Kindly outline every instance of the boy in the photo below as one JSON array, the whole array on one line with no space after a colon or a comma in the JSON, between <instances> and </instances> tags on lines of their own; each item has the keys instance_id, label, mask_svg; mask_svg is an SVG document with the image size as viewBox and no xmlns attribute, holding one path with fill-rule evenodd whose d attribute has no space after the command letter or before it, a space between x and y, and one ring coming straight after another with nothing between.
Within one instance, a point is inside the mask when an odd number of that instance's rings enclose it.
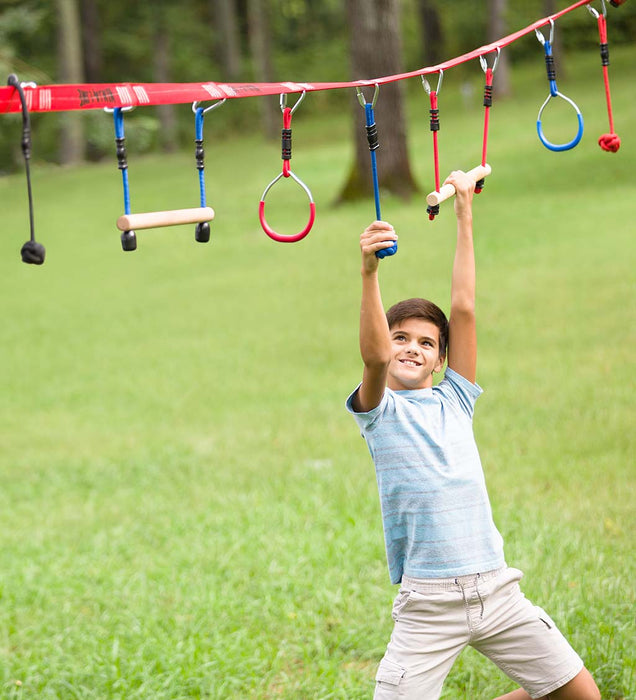
<instances>
[{"instance_id":1,"label":"boy","mask_svg":"<svg viewBox=\"0 0 636 700\"><path fill-rule=\"evenodd\" d=\"M601 700L598 688L580 659L545 612L526 600L518 586L522 573L505 565L502 538L495 527L472 429L473 405L482 391L476 382L475 271L472 231L472 198L475 184L462 171L454 171L446 180L456 188L457 244L452 274L450 321L436 305L419 298L398 303L385 314L379 289L377 250L391 246L398 237L387 222L373 222L361 235L362 269L362 297L360 319L360 348L364 365L362 382L347 400L347 409L353 414L368 445L376 467L390 577L401 586L393 606L394 630L376 676L375 699L435 700L455 659L468 643L480 651L522 687L501 697L510 700L545 698L564 700ZM441 371L447 356L448 364L443 381L433 388L433 375Z\"/></svg>"}]
</instances>

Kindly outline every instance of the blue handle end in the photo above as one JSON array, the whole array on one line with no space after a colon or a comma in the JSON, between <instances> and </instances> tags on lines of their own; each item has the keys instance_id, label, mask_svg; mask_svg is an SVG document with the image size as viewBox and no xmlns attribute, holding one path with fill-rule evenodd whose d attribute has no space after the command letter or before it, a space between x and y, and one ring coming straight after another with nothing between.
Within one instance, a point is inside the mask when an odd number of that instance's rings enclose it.
<instances>
[{"instance_id":1,"label":"blue handle end","mask_svg":"<svg viewBox=\"0 0 636 700\"><path fill-rule=\"evenodd\" d=\"M397 253L397 241L391 247L377 251L375 254L377 258L382 259L386 257L391 256Z\"/></svg>"}]
</instances>

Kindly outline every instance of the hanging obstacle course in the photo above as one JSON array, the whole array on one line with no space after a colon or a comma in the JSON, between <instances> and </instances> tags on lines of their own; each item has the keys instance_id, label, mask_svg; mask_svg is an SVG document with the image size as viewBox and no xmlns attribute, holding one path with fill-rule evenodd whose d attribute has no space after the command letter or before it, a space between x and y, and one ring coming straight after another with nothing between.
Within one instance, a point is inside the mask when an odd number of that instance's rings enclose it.
<instances>
[{"instance_id":1,"label":"hanging obstacle course","mask_svg":"<svg viewBox=\"0 0 636 700\"><path fill-rule=\"evenodd\" d=\"M537 116L537 132L541 143L551 151L571 150L580 142L583 134L583 118L576 104L557 89L552 51L555 20L584 5L598 22L602 64L610 132L599 137L599 145L607 152L617 152L621 142L614 129L608 74L609 57L605 0L600 0L602 12L598 12L592 5L592 0L577 0L574 4L490 44L435 66L369 80L333 83L183 83L98 84L37 86L32 83L21 83L15 75L10 76L7 87L0 88L0 113L23 112L22 147L27 178L31 237L21 250L23 262L42 265L45 254L44 247L35 241L33 209L29 164L31 145L30 112L104 109L114 114L118 166L121 171L124 194L124 213L117 221L123 249L129 251L137 248L136 230L195 223L195 241L208 242L214 210L206 204L204 170L203 115L228 99L279 94L283 115L282 146L283 170L266 187L259 203L259 219L264 232L277 242L294 242L302 240L312 228L315 218L315 204L310 189L291 169L291 117L307 92L355 87L359 101L365 110L366 129L371 159L372 179L377 219L381 219L376 151L379 145L373 108L381 85L420 76L430 100L430 127L433 134L434 177L435 190L426 197L429 219L434 220L441 203L455 194L454 187L440 183L438 132L440 128L438 98L444 71L478 57L486 77L484 93L484 126L481 164L466 173L475 181L475 192L480 193L491 170L486 158L490 110L493 96L493 76L501 50L526 35L534 32L544 49L550 91ZM123 114L138 106L191 103L195 116L195 156L200 188L200 207L138 213L131 213ZM265 200L271 189L281 178L291 178L309 198L309 220L303 229L291 235L277 233L265 219ZM574 108L577 119L577 132L573 139L563 144L553 144L544 136L542 120L544 110L553 98L562 98ZM361 90L372 86L375 90L372 103L367 102ZM286 107L287 94L300 94L293 108ZM425 76L438 75L437 89L432 90ZM396 244L378 253L379 257L395 254ZM610 5L617 8L627 0L609 0ZM217 99L211 107L201 108L198 104ZM487 56L497 52L491 67L488 63ZM539 30L549 25L548 38Z\"/></svg>"}]
</instances>

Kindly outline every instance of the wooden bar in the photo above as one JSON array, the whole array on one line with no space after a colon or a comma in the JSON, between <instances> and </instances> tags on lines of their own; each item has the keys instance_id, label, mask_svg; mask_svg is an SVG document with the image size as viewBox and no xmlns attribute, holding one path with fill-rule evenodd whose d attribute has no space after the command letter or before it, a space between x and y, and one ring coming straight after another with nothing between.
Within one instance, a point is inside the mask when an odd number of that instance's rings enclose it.
<instances>
[{"instance_id":1,"label":"wooden bar","mask_svg":"<svg viewBox=\"0 0 636 700\"><path fill-rule=\"evenodd\" d=\"M434 206L455 195L455 187L451 184L445 184L447 185L442 185L439 192L434 191L428 194L426 200L428 205ZM467 175L476 182L485 177L491 174L491 166L487 164L484 166L480 165L466 172Z\"/></svg>"},{"instance_id":2,"label":"wooden bar","mask_svg":"<svg viewBox=\"0 0 636 700\"><path fill-rule=\"evenodd\" d=\"M211 221L214 217L214 210L210 207L202 207L200 208L195 208L161 211L135 214L123 215L118 218L117 223L117 228L122 231L126 231L161 227L177 225L198 223Z\"/></svg>"}]
</instances>

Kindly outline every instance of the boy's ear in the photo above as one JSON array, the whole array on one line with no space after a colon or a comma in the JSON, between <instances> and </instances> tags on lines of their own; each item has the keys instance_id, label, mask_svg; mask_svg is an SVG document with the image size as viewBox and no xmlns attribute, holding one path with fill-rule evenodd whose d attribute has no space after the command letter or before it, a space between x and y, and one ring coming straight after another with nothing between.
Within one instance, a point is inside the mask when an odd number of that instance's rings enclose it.
<instances>
[{"instance_id":1,"label":"boy's ear","mask_svg":"<svg viewBox=\"0 0 636 700\"><path fill-rule=\"evenodd\" d=\"M441 355L443 356L440 356L436 365L435 366L433 371L437 373L441 371L444 365L446 359L445 355Z\"/></svg>"}]
</instances>

